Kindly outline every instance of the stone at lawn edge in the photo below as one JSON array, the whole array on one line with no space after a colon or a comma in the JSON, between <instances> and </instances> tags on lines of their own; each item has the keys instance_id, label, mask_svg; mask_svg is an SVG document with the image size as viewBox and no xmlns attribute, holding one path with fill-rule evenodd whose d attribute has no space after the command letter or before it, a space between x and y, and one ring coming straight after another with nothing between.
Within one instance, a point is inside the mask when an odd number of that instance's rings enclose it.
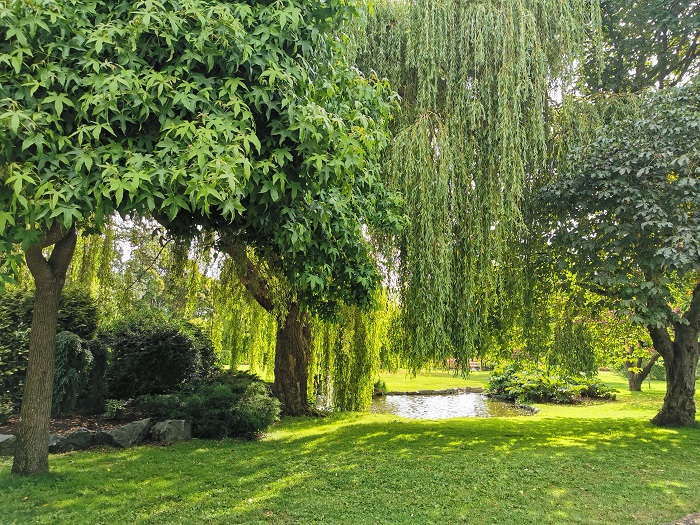
<instances>
[{"instance_id":1,"label":"stone at lawn edge","mask_svg":"<svg viewBox=\"0 0 700 525\"><path fill-rule=\"evenodd\" d=\"M49 441L49 452L54 453L60 453L78 450L84 450L90 448L94 442L94 433L85 428L82 428L64 436L56 435L51 435Z\"/></svg>"},{"instance_id":2,"label":"stone at lawn edge","mask_svg":"<svg viewBox=\"0 0 700 525\"><path fill-rule=\"evenodd\" d=\"M0 435L0 456L13 456L15 452L16 444L16 436L12 435Z\"/></svg>"},{"instance_id":3,"label":"stone at lawn edge","mask_svg":"<svg viewBox=\"0 0 700 525\"><path fill-rule=\"evenodd\" d=\"M94 445L105 445L120 448L126 448L137 445L143 442L151 427L151 418L130 423L110 430L100 431L95 434Z\"/></svg>"},{"instance_id":4,"label":"stone at lawn edge","mask_svg":"<svg viewBox=\"0 0 700 525\"><path fill-rule=\"evenodd\" d=\"M155 441L168 443L177 441L188 440L192 439L192 429L191 422L187 420L166 420L155 424L152 430L152 435Z\"/></svg>"}]
</instances>

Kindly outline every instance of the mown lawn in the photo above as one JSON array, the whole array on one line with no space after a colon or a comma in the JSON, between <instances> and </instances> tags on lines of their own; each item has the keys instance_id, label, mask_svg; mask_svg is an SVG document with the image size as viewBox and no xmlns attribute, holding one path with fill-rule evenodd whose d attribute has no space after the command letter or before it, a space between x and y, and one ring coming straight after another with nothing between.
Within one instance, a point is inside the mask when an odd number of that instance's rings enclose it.
<instances>
[{"instance_id":1,"label":"mown lawn","mask_svg":"<svg viewBox=\"0 0 700 525\"><path fill-rule=\"evenodd\" d=\"M535 417L418 421L373 414L344 414L322 419L283 420L261 442L195 441L168 447L141 447L125 451L105 450L51 456L52 473L32 480L10 477L10 458L0 459L0 524L259 524L607 524L663 524L700 509L700 429L655 429L648 422L662 402L663 388L652 382L653 388L632 395L621 391L617 402L568 407L543 406Z\"/></svg>"}]
</instances>

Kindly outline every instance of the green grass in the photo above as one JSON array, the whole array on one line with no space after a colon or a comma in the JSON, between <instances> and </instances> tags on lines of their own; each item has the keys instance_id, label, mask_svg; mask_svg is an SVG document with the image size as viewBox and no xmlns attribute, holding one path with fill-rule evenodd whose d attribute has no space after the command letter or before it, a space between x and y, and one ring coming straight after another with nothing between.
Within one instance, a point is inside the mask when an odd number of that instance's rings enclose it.
<instances>
[{"instance_id":1,"label":"green grass","mask_svg":"<svg viewBox=\"0 0 700 525\"><path fill-rule=\"evenodd\" d=\"M437 370L432 370L428 372L424 372L414 377L405 370L400 370L394 373L382 372L379 377L386 382L388 391L401 392L423 390L440 390L453 388L476 387L484 387L490 372L471 372L467 378L456 375L453 371Z\"/></svg>"},{"instance_id":2,"label":"green grass","mask_svg":"<svg viewBox=\"0 0 700 525\"><path fill-rule=\"evenodd\" d=\"M278 424L259 442L197 441L166 447L140 447L124 451L104 450L51 456L52 473L31 480L9 476L10 458L0 458L0 522L4 524L345 524L562 524L663 524L700 509L699 429L657 429L647 423L660 406L664 392L658 383L640 393L623 392L624 380L620 378L618 401L576 406L540 406L540 413L532 417L415 421L374 414L342 414L323 419L291 419Z\"/></svg>"}]
</instances>

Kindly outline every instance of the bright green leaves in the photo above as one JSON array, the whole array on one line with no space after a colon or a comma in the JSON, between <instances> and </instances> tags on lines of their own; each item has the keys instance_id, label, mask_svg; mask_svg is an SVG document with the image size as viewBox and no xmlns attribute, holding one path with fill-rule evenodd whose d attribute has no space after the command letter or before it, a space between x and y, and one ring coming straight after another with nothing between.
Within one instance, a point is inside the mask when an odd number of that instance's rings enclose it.
<instances>
[{"instance_id":1,"label":"bright green leaves","mask_svg":"<svg viewBox=\"0 0 700 525\"><path fill-rule=\"evenodd\" d=\"M356 11L355 3L343 0L247 2L145 0L104 2L93 0L9 0L0 11L0 113L0 168L6 171L0 187L1 224L0 247L5 253L56 223L97 227L114 211L152 214L182 232L203 224L239 232L243 241L277 254L284 271L305 299L366 301L379 278L360 225L397 224L385 218L395 212L379 175L379 155L388 142L386 128L393 105L387 84L365 78L348 63L337 32Z\"/></svg>"},{"instance_id":2,"label":"bright green leaves","mask_svg":"<svg viewBox=\"0 0 700 525\"><path fill-rule=\"evenodd\" d=\"M597 0L505 0L482 2L456 2L449 0L415 0L410 2L374 1L375 10L358 41L358 61L363 69L387 77L402 97L402 110L397 123L397 139L393 142L390 163L392 181L405 193L405 207L411 221L400 244L400 280L403 313L415 358L413 368L448 357L460 356L464 364L475 351L486 351L488 318L511 298L502 293L504 280L510 279L521 232L521 201L527 181L545 170L549 83L567 73L570 61L581 55L585 33L597 11ZM372 131L359 118L354 139L365 145L373 141ZM347 158L362 154L348 142ZM524 288L518 284L514 295Z\"/></svg>"}]
</instances>

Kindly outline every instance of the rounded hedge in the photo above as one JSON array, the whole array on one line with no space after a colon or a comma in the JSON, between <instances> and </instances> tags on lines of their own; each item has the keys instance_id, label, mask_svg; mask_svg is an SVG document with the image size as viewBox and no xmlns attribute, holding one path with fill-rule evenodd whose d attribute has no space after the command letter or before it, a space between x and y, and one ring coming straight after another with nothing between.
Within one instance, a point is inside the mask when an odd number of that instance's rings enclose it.
<instances>
[{"instance_id":1,"label":"rounded hedge","mask_svg":"<svg viewBox=\"0 0 700 525\"><path fill-rule=\"evenodd\" d=\"M98 340L110 349L107 374L109 397L116 399L128 399L147 394L163 394L168 393L187 383L206 377L213 370L215 357L212 343L196 326L155 313L139 313L114 322L98 334Z\"/></svg>"}]
</instances>

